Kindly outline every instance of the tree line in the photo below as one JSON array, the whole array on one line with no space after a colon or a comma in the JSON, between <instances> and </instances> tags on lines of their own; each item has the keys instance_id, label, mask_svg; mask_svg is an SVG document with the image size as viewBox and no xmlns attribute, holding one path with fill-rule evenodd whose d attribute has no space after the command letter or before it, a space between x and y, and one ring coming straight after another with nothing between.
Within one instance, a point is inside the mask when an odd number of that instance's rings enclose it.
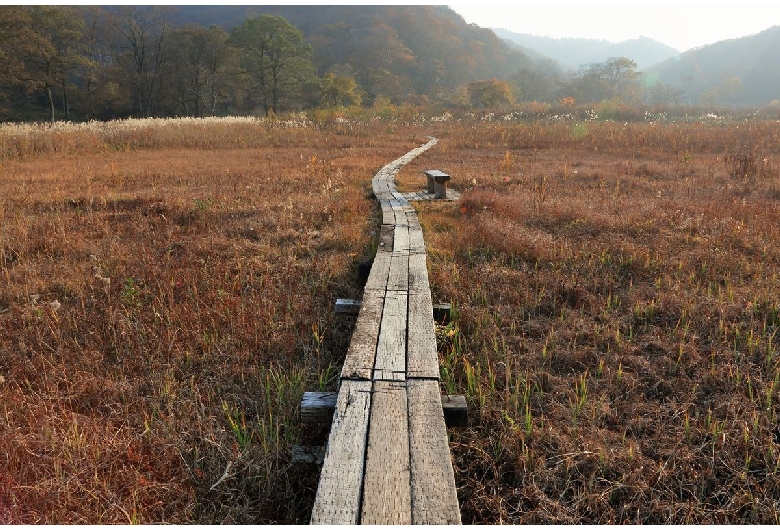
<instances>
[{"instance_id":1,"label":"tree line","mask_svg":"<svg viewBox=\"0 0 780 530\"><path fill-rule=\"evenodd\" d=\"M493 108L524 101L555 102L619 101L633 104L653 98L668 104L681 97L668 87L655 87L652 93L643 87L634 61L617 57L600 64L583 66L575 75L565 74L551 62L530 60L519 52L505 52L491 31L469 26L458 31L453 15L430 7L390 7L374 14L364 27L342 21L319 26L307 36L280 15L252 15L228 32L218 25L174 24L175 7L124 6L107 9L99 6L0 6L0 105L0 118L8 120L103 120L128 117L196 116L260 113L265 116L288 110L369 105L383 102L421 104L435 103L474 108Z\"/></svg>"},{"instance_id":2,"label":"tree line","mask_svg":"<svg viewBox=\"0 0 780 530\"><path fill-rule=\"evenodd\" d=\"M172 9L161 7L124 6L111 11L98 7L46 6L10 6L0 8L0 61L7 66L0 75L0 95L5 115L20 118L39 115L42 107L46 107L48 119L109 119L121 117L196 116L248 113L260 108L266 116L285 109L352 102L355 85L332 74L318 79L311 61L312 49L304 41L302 32L280 17L265 15L248 18L230 33L217 26L206 27L194 24L175 27L171 22Z\"/></svg>"}]
</instances>

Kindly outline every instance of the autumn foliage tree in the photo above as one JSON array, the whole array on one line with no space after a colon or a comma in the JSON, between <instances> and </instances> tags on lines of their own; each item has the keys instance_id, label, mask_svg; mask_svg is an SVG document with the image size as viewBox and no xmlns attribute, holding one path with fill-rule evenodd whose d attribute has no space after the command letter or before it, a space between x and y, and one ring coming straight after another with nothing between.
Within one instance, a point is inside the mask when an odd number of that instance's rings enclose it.
<instances>
[{"instance_id":1,"label":"autumn foliage tree","mask_svg":"<svg viewBox=\"0 0 780 530\"><path fill-rule=\"evenodd\" d=\"M505 106L514 103L514 98L511 86L508 82L496 79L491 80L477 81L467 84L467 97L472 107L479 108L491 108Z\"/></svg>"},{"instance_id":2,"label":"autumn foliage tree","mask_svg":"<svg viewBox=\"0 0 780 530\"><path fill-rule=\"evenodd\" d=\"M577 101L588 102L596 102L617 100L627 103L638 103L640 93L639 88L640 73L636 71L636 64L633 60L623 57L609 59L601 63L595 63L583 66L573 78L570 84L563 89L568 95L574 97Z\"/></svg>"},{"instance_id":3,"label":"autumn foliage tree","mask_svg":"<svg viewBox=\"0 0 780 530\"><path fill-rule=\"evenodd\" d=\"M353 77L341 76L331 73L327 73L322 82L322 89L321 105L325 107L335 107L358 106L362 103L362 97L359 91L356 81Z\"/></svg>"}]
</instances>

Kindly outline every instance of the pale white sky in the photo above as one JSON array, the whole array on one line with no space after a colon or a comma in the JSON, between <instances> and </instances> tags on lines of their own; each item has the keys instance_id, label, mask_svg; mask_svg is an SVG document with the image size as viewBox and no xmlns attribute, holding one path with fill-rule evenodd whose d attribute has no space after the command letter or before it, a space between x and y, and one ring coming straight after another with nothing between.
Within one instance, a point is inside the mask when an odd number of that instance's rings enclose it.
<instances>
[{"instance_id":1,"label":"pale white sky","mask_svg":"<svg viewBox=\"0 0 780 530\"><path fill-rule=\"evenodd\" d=\"M449 6L468 22L490 28L502 28L516 32L542 36L595 38L616 42L645 36L659 41L682 51L720 41L758 33L770 27L780 24L780 4L777 0L749 5L715 5L702 2L683 2L672 5L642 5L619 3L596 5L579 2L570 2L566 5L538 5L520 0L509 5L479 5L455 4Z\"/></svg>"}]
</instances>

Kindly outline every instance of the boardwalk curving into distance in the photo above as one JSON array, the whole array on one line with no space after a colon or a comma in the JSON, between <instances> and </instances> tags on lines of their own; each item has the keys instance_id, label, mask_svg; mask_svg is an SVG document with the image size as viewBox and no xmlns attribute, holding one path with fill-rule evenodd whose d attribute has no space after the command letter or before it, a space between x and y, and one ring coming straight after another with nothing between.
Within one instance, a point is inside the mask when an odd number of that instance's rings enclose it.
<instances>
[{"instance_id":1,"label":"boardwalk curving into distance","mask_svg":"<svg viewBox=\"0 0 780 530\"><path fill-rule=\"evenodd\" d=\"M379 247L364 292L360 310L342 371L336 405L311 520L311 524L460 524L461 520L439 387L439 372L431 293L428 279L423 235L415 210L395 187L394 177L401 167L436 144L437 140L433 139L383 167L373 178L373 191L381 206L382 222Z\"/></svg>"}]
</instances>

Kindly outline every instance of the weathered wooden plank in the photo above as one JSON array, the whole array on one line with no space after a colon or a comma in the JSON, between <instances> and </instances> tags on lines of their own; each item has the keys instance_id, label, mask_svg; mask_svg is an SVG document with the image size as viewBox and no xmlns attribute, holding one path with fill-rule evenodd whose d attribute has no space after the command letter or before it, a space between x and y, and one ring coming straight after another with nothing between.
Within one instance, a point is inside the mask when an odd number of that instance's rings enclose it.
<instances>
[{"instance_id":1,"label":"weathered wooden plank","mask_svg":"<svg viewBox=\"0 0 780 530\"><path fill-rule=\"evenodd\" d=\"M403 165L436 143L432 140L385 166L374 177L372 186L382 212L382 226L379 248L368 278L355 328L342 373L341 388L336 400L332 427L311 522L315 524L357 524L460 523L460 517L444 420L443 406L460 414L457 421L464 422L460 400L448 398L446 405L438 392L438 367L431 301L422 235L416 212L405 195L398 193L393 178ZM309 396L308 404L302 403L301 417L327 417L327 413L304 412L304 407L324 405L313 402L323 399ZM412 378L406 386L408 362Z\"/></svg>"},{"instance_id":2,"label":"weathered wooden plank","mask_svg":"<svg viewBox=\"0 0 780 530\"><path fill-rule=\"evenodd\" d=\"M450 179L450 175L443 172L439 170L424 170L424 174L428 177L436 179L437 178L449 180Z\"/></svg>"},{"instance_id":3,"label":"weathered wooden plank","mask_svg":"<svg viewBox=\"0 0 780 530\"><path fill-rule=\"evenodd\" d=\"M372 260L364 261L359 262L358 267L358 273L359 279L363 282L367 281L368 277L369 277L371 268L373 264L373 258Z\"/></svg>"},{"instance_id":4,"label":"weathered wooden plank","mask_svg":"<svg viewBox=\"0 0 780 530\"><path fill-rule=\"evenodd\" d=\"M407 380L408 399L415 405L409 409L409 425L412 513L412 524L460 524L461 520L448 441L437 380Z\"/></svg>"},{"instance_id":5,"label":"weathered wooden plank","mask_svg":"<svg viewBox=\"0 0 780 530\"><path fill-rule=\"evenodd\" d=\"M330 433L311 519L311 524L359 524L361 493L364 470L364 459L368 430L372 382L344 380L341 384L337 405Z\"/></svg>"},{"instance_id":6,"label":"weathered wooden plank","mask_svg":"<svg viewBox=\"0 0 780 530\"><path fill-rule=\"evenodd\" d=\"M412 292L426 290L430 292L428 272L427 270L426 255L424 254L410 254L409 259L409 290Z\"/></svg>"},{"instance_id":7,"label":"weathered wooden plank","mask_svg":"<svg viewBox=\"0 0 780 530\"><path fill-rule=\"evenodd\" d=\"M365 291L356 323L354 328L340 376L345 379L372 379L373 370L384 302L384 293L379 291Z\"/></svg>"},{"instance_id":8,"label":"weathered wooden plank","mask_svg":"<svg viewBox=\"0 0 780 530\"><path fill-rule=\"evenodd\" d=\"M325 448L320 446L291 446L291 463L296 464L307 463L319 465L323 463Z\"/></svg>"},{"instance_id":9,"label":"weathered wooden plank","mask_svg":"<svg viewBox=\"0 0 780 530\"><path fill-rule=\"evenodd\" d=\"M408 226L402 226L396 225L394 232L393 251L397 253L402 252L408 254L410 245L409 228Z\"/></svg>"},{"instance_id":10,"label":"weathered wooden plank","mask_svg":"<svg viewBox=\"0 0 780 530\"><path fill-rule=\"evenodd\" d=\"M433 319L431 298L429 290L418 290L409 294L409 309L407 338L407 377L426 378L438 380L440 376L434 323Z\"/></svg>"},{"instance_id":11,"label":"weathered wooden plank","mask_svg":"<svg viewBox=\"0 0 780 530\"><path fill-rule=\"evenodd\" d=\"M424 240L423 235L423 231L419 224L410 224L408 232L409 240L409 253L418 253L420 254L425 253L426 249Z\"/></svg>"},{"instance_id":12,"label":"weathered wooden plank","mask_svg":"<svg viewBox=\"0 0 780 530\"><path fill-rule=\"evenodd\" d=\"M392 252L394 248L395 228L393 225L382 225L380 228L378 247L381 251L386 252Z\"/></svg>"},{"instance_id":13,"label":"weathered wooden plank","mask_svg":"<svg viewBox=\"0 0 780 530\"><path fill-rule=\"evenodd\" d=\"M335 410L338 392L304 392L300 405L300 411L301 421L305 423L329 423L333 418L333 413Z\"/></svg>"},{"instance_id":14,"label":"weathered wooden plank","mask_svg":"<svg viewBox=\"0 0 780 530\"><path fill-rule=\"evenodd\" d=\"M387 200L383 200L381 203L382 219L382 224L391 226L395 224L395 213Z\"/></svg>"},{"instance_id":15,"label":"weathered wooden plank","mask_svg":"<svg viewBox=\"0 0 780 530\"><path fill-rule=\"evenodd\" d=\"M439 181L438 179L434 179L434 199L440 200L442 199L446 199L447 195L447 181Z\"/></svg>"},{"instance_id":16,"label":"weathered wooden plank","mask_svg":"<svg viewBox=\"0 0 780 530\"><path fill-rule=\"evenodd\" d=\"M408 214L409 213L401 210L397 210L394 212L395 216L394 223L396 227L408 227L409 225Z\"/></svg>"},{"instance_id":17,"label":"weathered wooden plank","mask_svg":"<svg viewBox=\"0 0 780 530\"><path fill-rule=\"evenodd\" d=\"M375 381L373 388L371 411L371 422L366 457L361 524L411 524L411 491L407 396L407 390L404 383L391 381Z\"/></svg>"},{"instance_id":18,"label":"weathered wooden plank","mask_svg":"<svg viewBox=\"0 0 780 530\"><path fill-rule=\"evenodd\" d=\"M437 303L433 305L433 314L435 322L441 324L445 325L449 323L451 319L451 303Z\"/></svg>"},{"instance_id":19,"label":"weathered wooden plank","mask_svg":"<svg viewBox=\"0 0 780 530\"><path fill-rule=\"evenodd\" d=\"M384 304L376 353L373 376L374 380L404 380L406 376L406 344L407 322L407 309L408 297L406 293L388 291L385 296Z\"/></svg>"},{"instance_id":20,"label":"weathered wooden plank","mask_svg":"<svg viewBox=\"0 0 780 530\"><path fill-rule=\"evenodd\" d=\"M385 197L391 193L389 187L389 179L385 178L372 179L372 188L377 199L381 200L381 199Z\"/></svg>"},{"instance_id":21,"label":"weathered wooden plank","mask_svg":"<svg viewBox=\"0 0 780 530\"><path fill-rule=\"evenodd\" d=\"M381 250L376 253L368 279L364 288L364 291L382 291L386 290L392 254Z\"/></svg>"},{"instance_id":22,"label":"weathered wooden plank","mask_svg":"<svg viewBox=\"0 0 780 530\"><path fill-rule=\"evenodd\" d=\"M408 291L409 287L409 255L405 254L398 254L394 253L391 258L389 274L387 284L387 291Z\"/></svg>"}]
</instances>

